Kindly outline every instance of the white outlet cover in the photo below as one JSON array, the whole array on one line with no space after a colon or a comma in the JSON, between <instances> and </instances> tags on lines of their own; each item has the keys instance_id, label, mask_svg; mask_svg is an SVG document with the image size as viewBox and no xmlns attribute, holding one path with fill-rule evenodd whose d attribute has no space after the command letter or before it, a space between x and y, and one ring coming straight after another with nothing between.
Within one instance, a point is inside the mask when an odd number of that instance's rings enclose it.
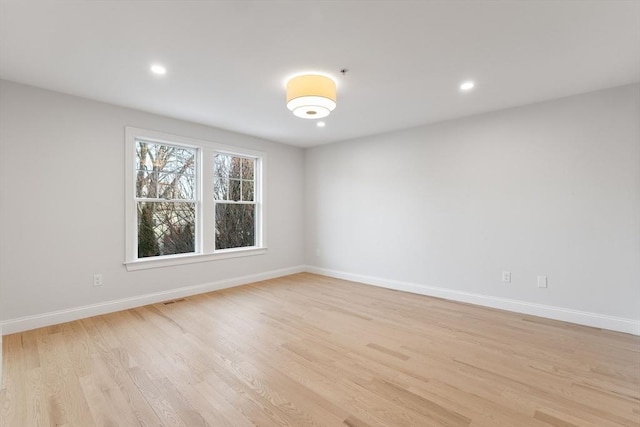
<instances>
[{"instance_id":1,"label":"white outlet cover","mask_svg":"<svg viewBox=\"0 0 640 427\"><path fill-rule=\"evenodd\" d=\"M548 283L547 276L537 276L537 284L538 288L546 288L548 287Z\"/></svg>"},{"instance_id":2,"label":"white outlet cover","mask_svg":"<svg viewBox=\"0 0 640 427\"><path fill-rule=\"evenodd\" d=\"M93 277L93 286L102 286L103 284L102 274L94 274Z\"/></svg>"}]
</instances>

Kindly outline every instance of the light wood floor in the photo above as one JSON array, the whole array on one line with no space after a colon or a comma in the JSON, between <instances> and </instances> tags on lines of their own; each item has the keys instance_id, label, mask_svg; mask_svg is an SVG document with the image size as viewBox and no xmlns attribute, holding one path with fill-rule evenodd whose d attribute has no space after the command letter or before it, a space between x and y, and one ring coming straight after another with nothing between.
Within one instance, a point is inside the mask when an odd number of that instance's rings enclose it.
<instances>
[{"instance_id":1,"label":"light wood floor","mask_svg":"<svg viewBox=\"0 0 640 427\"><path fill-rule=\"evenodd\" d=\"M4 337L4 389L0 394L0 423L3 427L50 426L352 426L587 426L640 426L640 339L633 336L383 289L309 274L301 274L193 297L167 305L157 304Z\"/></svg>"}]
</instances>

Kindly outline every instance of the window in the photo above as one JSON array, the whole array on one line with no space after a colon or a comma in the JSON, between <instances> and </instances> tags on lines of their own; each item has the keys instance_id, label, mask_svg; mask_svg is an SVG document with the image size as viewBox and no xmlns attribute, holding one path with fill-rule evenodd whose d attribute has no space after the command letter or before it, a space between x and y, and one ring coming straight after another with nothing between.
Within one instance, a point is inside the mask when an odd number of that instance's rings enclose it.
<instances>
[{"instance_id":1,"label":"window","mask_svg":"<svg viewBox=\"0 0 640 427\"><path fill-rule=\"evenodd\" d=\"M255 213L256 209L255 196L255 159L219 153L214 156L214 193L216 226L215 249L224 249L251 246L255 245Z\"/></svg>"},{"instance_id":2,"label":"window","mask_svg":"<svg viewBox=\"0 0 640 427\"><path fill-rule=\"evenodd\" d=\"M137 245L137 258L195 252L195 239L197 202L196 195L196 161L197 149L157 143L144 140L136 140L136 179Z\"/></svg>"},{"instance_id":3,"label":"window","mask_svg":"<svg viewBox=\"0 0 640 427\"><path fill-rule=\"evenodd\" d=\"M126 240L126 265L129 270L159 267L265 253L263 214L264 199L262 178L265 166L265 153L139 129L126 127L127 168L126 181Z\"/></svg>"}]
</instances>

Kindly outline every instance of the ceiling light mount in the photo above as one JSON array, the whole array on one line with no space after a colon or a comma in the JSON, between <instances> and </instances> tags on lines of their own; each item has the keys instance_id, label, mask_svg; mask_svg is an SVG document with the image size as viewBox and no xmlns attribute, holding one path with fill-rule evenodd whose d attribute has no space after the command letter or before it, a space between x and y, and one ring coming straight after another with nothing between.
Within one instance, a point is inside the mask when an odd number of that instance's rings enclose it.
<instances>
[{"instance_id":1,"label":"ceiling light mount","mask_svg":"<svg viewBox=\"0 0 640 427\"><path fill-rule=\"evenodd\" d=\"M310 73L296 76L288 80L286 85L287 91L287 107L297 117L308 119L319 119L327 116L336 108L336 83L332 78L322 75Z\"/></svg>"}]
</instances>

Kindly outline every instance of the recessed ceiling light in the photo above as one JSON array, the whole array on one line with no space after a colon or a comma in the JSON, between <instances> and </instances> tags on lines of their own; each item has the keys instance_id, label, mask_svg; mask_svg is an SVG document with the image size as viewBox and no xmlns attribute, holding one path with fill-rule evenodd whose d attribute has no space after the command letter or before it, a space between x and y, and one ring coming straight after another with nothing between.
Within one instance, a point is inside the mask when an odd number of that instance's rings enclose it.
<instances>
[{"instance_id":1,"label":"recessed ceiling light","mask_svg":"<svg viewBox=\"0 0 640 427\"><path fill-rule=\"evenodd\" d=\"M167 71L165 67L159 64L152 64L150 68L151 72L157 75L165 75Z\"/></svg>"},{"instance_id":2,"label":"recessed ceiling light","mask_svg":"<svg viewBox=\"0 0 640 427\"><path fill-rule=\"evenodd\" d=\"M475 84L473 81L464 81L460 86L460 90L463 91L468 91L474 88Z\"/></svg>"},{"instance_id":3,"label":"recessed ceiling light","mask_svg":"<svg viewBox=\"0 0 640 427\"><path fill-rule=\"evenodd\" d=\"M317 127L325 127L326 123L325 125L325 122L320 121L316 123Z\"/></svg>"}]
</instances>

